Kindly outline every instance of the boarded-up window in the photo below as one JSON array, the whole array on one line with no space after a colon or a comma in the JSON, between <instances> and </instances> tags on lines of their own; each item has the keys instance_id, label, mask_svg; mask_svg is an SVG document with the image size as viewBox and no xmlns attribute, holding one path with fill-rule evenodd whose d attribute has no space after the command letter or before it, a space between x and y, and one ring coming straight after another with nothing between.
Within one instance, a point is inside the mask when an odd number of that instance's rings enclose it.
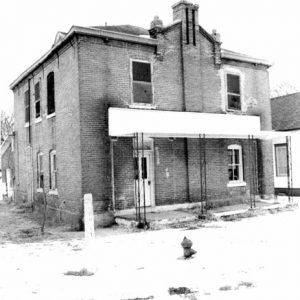
<instances>
[{"instance_id":1,"label":"boarded-up window","mask_svg":"<svg viewBox=\"0 0 300 300\"><path fill-rule=\"evenodd\" d=\"M50 153L50 189L53 190L57 189L57 165L56 156L56 152L55 150L51 150Z\"/></svg>"},{"instance_id":2,"label":"boarded-up window","mask_svg":"<svg viewBox=\"0 0 300 300\"><path fill-rule=\"evenodd\" d=\"M238 75L228 74L227 75L227 95L228 107L229 109L240 110L241 108L241 104L240 85L240 78Z\"/></svg>"},{"instance_id":3,"label":"boarded-up window","mask_svg":"<svg viewBox=\"0 0 300 300\"><path fill-rule=\"evenodd\" d=\"M43 155L40 151L37 155L37 187L39 188L43 188L44 186L44 179L43 162Z\"/></svg>"},{"instance_id":4,"label":"boarded-up window","mask_svg":"<svg viewBox=\"0 0 300 300\"><path fill-rule=\"evenodd\" d=\"M29 122L30 120L30 106L29 91L27 90L24 95L24 100L25 116L25 123Z\"/></svg>"},{"instance_id":5,"label":"boarded-up window","mask_svg":"<svg viewBox=\"0 0 300 300\"><path fill-rule=\"evenodd\" d=\"M54 77L54 73L52 72L48 74L47 79L47 111L48 115L54 113L55 111L55 94Z\"/></svg>"},{"instance_id":6,"label":"boarded-up window","mask_svg":"<svg viewBox=\"0 0 300 300\"><path fill-rule=\"evenodd\" d=\"M132 67L133 89L133 102L135 103L148 104L152 104L152 93L151 72L151 67L150 63L132 61Z\"/></svg>"},{"instance_id":7,"label":"boarded-up window","mask_svg":"<svg viewBox=\"0 0 300 300\"><path fill-rule=\"evenodd\" d=\"M281 176L287 176L287 145L285 144L277 144L279 145L275 145L275 152L276 170L276 176L280 177Z\"/></svg>"},{"instance_id":8,"label":"boarded-up window","mask_svg":"<svg viewBox=\"0 0 300 300\"><path fill-rule=\"evenodd\" d=\"M35 85L35 117L38 118L41 116L40 109L40 84L38 81Z\"/></svg>"}]
</instances>

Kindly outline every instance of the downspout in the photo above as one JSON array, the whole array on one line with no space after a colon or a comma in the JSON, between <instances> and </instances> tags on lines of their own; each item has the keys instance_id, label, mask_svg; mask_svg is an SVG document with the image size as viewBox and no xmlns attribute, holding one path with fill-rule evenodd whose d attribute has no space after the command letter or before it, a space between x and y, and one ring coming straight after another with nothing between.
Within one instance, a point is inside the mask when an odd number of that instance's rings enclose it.
<instances>
[{"instance_id":1,"label":"downspout","mask_svg":"<svg viewBox=\"0 0 300 300\"><path fill-rule=\"evenodd\" d=\"M183 29L181 26L180 35L180 44L181 64L182 84L182 111L186 112L186 106L185 87L185 72L184 63L183 44ZM188 143L187 138L184 138L184 145L185 159L187 174L186 172L187 188L187 200L190 201L190 191L189 184L190 186L189 173L189 168L188 149Z\"/></svg>"},{"instance_id":2,"label":"downspout","mask_svg":"<svg viewBox=\"0 0 300 300\"><path fill-rule=\"evenodd\" d=\"M33 204L33 192L34 194L33 187L34 172L33 161L33 156L32 141L31 122L31 87L30 83L31 79L29 77L28 81L28 85L29 111L29 124L28 128L29 140L30 160L31 166L31 174L30 187L31 189L30 202L32 210L34 209Z\"/></svg>"}]
</instances>

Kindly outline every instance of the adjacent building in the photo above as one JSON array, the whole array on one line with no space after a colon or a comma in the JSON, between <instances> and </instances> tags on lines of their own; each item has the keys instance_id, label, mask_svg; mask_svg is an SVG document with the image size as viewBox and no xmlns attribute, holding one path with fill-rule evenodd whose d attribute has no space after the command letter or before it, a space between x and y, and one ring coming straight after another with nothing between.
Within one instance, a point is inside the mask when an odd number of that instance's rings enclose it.
<instances>
[{"instance_id":1,"label":"adjacent building","mask_svg":"<svg viewBox=\"0 0 300 300\"><path fill-rule=\"evenodd\" d=\"M9 135L2 143L0 148L1 156L1 173L2 173L0 186L1 196L9 200L13 200L14 198L14 184L15 180L14 173L15 175L14 156L14 140L13 135Z\"/></svg>"},{"instance_id":2,"label":"adjacent building","mask_svg":"<svg viewBox=\"0 0 300 300\"><path fill-rule=\"evenodd\" d=\"M300 196L300 158L299 154L300 148L300 92L277 97L271 99L272 121L273 130L285 132L287 136L278 137L273 140L274 174L274 180L275 194L280 195L281 194L295 196Z\"/></svg>"},{"instance_id":3,"label":"adjacent building","mask_svg":"<svg viewBox=\"0 0 300 300\"><path fill-rule=\"evenodd\" d=\"M117 213L145 206L148 211L161 208L200 203L208 208L215 205L246 201L256 196L271 197L274 192L272 145L271 141L265 139L267 132L272 129L269 87L269 62L221 48L220 35L215 31L209 34L198 22L198 6L187 1L181 1L173 5L173 23L166 25L156 16L152 22L149 30L130 25L81 27L73 26L67 33L59 32L51 49L13 82L10 87L14 93L15 123L15 196L17 201L30 201L38 207L44 190L47 195L48 204L53 216L69 221L81 211L83 194L92 193L96 212L111 209Z\"/></svg>"}]
</instances>

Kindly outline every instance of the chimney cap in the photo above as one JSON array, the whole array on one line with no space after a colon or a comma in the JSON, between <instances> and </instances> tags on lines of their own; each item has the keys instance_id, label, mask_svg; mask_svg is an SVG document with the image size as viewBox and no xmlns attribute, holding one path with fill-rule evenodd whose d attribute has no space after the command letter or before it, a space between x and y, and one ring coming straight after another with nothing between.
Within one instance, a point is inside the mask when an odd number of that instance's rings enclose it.
<instances>
[{"instance_id":1,"label":"chimney cap","mask_svg":"<svg viewBox=\"0 0 300 300\"><path fill-rule=\"evenodd\" d=\"M163 21L159 18L160 17L156 15L151 23L150 26L151 29L157 27L163 27Z\"/></svg>"},{"instance_id":2,"label":"chimney cap","mask_svg":"<svg viewBox=\"0 0 300 300\"><path fill-rule=\"evenodd\" d=\"M218 33L216 29L213 29L212 31L212 35L216 42L220 42L221 40L220 33Z\"/></svg>"},{"instance_id":3,"label":"chimney cap","mask_svg":"<svg viewBox=\"0 0 300 300\"><path fill-rule=\"evenodd\" d=\"M180 0L180 1L176 3L173 6L172 4L172 9L173 9L180 5L191 6L192 6L192 8L197 10L199 7L199 5L198 4L194 4L191 2L184 0Z\"/></svg>"}]
</instances>

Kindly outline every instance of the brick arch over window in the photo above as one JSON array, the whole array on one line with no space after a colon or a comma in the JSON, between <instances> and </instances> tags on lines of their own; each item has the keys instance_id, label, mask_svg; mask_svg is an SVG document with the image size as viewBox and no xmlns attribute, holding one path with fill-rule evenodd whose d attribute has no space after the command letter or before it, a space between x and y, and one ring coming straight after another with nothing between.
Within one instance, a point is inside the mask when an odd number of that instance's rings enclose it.
<instances>
[{"instance_id":1,"label":"brick arch over window","mask_svg":"<svg viewBox=\"0 0 300 300\"><path fill-rule=\"evenodd\" d=\"M55 89L54 76L54 72L50 72L47 77L47 114L49 115L55 112Z\"/></svg>"}]
</instances>

